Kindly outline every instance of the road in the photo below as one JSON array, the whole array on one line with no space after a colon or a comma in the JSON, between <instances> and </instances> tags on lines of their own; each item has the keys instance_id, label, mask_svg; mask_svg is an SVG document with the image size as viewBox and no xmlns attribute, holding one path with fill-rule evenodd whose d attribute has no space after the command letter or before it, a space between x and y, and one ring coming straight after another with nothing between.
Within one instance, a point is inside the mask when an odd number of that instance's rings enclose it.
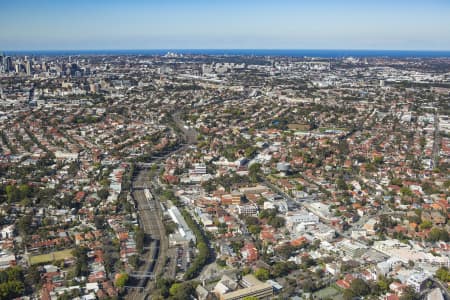
<instances>
[{"instance_id":1,"label":"road","mask_svg":"<svg viewBox=\"0 0 450 300\"><path fill-rule=\"evenodd\" d=\"M263 179L263 183L271 189L276 192L280 195L284 197L286 199L294 203L296 202L291 196L287 194L277 186L273 184L268 180L265 178L261 178Z\"/></svg>"},{"instance_id":2,"label":"road","mask_svg":"<svg viewBox=\"0 0 450 300\"><path fill-rule=\"evenodd\" d=\"M435 283L441 290L444 294L445 295L445 299L450 299L450 294L448 290L447 284L442 283L441 281L435 278L431 278L431 281Z\"/></svg>"},{"instance_id":3,"label":"road","mask_svg":"<svg viewBox=\"0 0 450 300\"><path fill-rule=\"evenodd\" d=\"M439 116L437 112L436 111L434 118L435 118L434 122L435 126L434 138L433 151L433 168L437 168L439 163L440 142L439 131Z\"/></svg>"},{"instance_id":4,"label":"road","mask_svg":"<svg viewBox=\"0 0 450 300\"><path fill-rule=\"evenodd\" d=\"M177 112L172 115L173 119L177 126L183 133L185 140L187 144L195 145L197 142L197 137L198 133L195 129L191 127L187 127L185 123L180 119L180 114L181 113Z\"/></svg>"}]
</instances>

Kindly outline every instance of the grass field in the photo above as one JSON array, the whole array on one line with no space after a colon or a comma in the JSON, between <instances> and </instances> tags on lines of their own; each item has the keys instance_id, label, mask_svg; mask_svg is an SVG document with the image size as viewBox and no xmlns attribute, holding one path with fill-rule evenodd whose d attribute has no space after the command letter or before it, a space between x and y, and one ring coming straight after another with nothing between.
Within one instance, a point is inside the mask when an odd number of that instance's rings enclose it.
<instances>
[{"instance_id":1,"label":"grass field","mask_svg":"<svg viewBox=\"0 0 450 300\"><path fill-rule=\"evenodd\" d=\"M298 124L292 123L287 125L290 130L294 130L307 131L309 130L309 124Z\"/></svg>"},{"instance_id":2,"label":"grass field","mask_svg":"<svg viewBox=\"0 0 450 300\"><path fill-rule=\"evenodd\" d=\"M314 298L317 299L332 299L336 300L338 299L342 299L342 296L340 291L334 287L332 286L325 288L314 293L313 294Z\"/></svg>"},{"instance_id":3,"label":"grass field","mask_svg":"<svg viewBox=\"0 0 450 300\"><path fill-rule=\"evenodd\" d=\"M65 249L67 250L58 251L46 254L32 256L29 258L30 262L31 265L56 261L68 258L73 258L73 257L72 253L73 249Z\"/></svg>"}]
</instances>

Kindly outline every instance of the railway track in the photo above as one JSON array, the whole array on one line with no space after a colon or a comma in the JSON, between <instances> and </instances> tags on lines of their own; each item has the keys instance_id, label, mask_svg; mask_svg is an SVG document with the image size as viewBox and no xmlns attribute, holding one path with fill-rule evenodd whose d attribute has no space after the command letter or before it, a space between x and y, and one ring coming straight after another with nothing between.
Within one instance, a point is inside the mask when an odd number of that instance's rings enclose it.
<instances>
[{"instance_id":1,"label":"railway track","mask_svg":"<svg viewBox=\"0 0 450 300\"><path fill-rule=\"evenodd\" d=\"M140 279L136 288L131 287L130 291L127 295L126 299L136 300L147 299L150 291L154 288L155 280L160 276L174 277L175 268L170 268L164 274L166 259L170 255L168 239L166 235L164 225L162 221L162 213L160 204L157 198L154 194L149 195L151 188L156 181L156 174L151 179L148 162L138 173L133 182L133 187L132 194L136 203L141 226L146 236L150 238L150 244L144 258L145 263L135 275ZM188 149L189 145L196 144L196 131L193 129L186 130L181 121L176 114L176 122L177 126L181 127L184 137L187 142L177 149L164 154L164 156L154 157L151 163L157 163L176 153L182 152Z\"/></svg>"}]
</instances>

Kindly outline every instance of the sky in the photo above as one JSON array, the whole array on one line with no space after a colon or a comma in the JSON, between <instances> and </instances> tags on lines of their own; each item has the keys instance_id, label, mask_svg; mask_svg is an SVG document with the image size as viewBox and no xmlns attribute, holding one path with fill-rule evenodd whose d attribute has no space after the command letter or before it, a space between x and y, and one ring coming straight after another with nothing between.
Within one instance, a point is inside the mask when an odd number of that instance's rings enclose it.
<instances>
[{"instance_id":1,"label":"sky","mask_svg":"<svg viewBox=\"0 0 450 300\"><path fill-rule=\"evenodd\" d=\"M234 0L24 0L0 0L0 50L69 50L122 49L366 49L399 50L450 50L450 0Z\"/></svg>"}]
</instances>

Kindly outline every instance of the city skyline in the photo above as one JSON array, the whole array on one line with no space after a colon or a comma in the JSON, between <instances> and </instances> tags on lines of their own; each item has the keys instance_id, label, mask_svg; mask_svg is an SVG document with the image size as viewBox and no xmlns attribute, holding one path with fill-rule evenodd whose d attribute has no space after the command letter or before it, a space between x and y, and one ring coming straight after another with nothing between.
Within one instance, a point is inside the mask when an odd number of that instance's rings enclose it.
<instances>
[{"instance_id":1,"label":"city skyline","mask_svg":"<svg viewBox=\"0 0 450 300\"><path fill-rule=\"evenodd\" d=\"M444 51L450 49L450 21L446 16L450 11L450 2L437 0L424 2L420 1L369 1L362 3L351 0L336 2L327 0L311 3L303 1L237 1L167 1L99 1L79 1L72 3L49 0L37 2L26 0L3 3L4 16L0 20L0 28L5 28L0 33L0 48L6 51L24 50L141 49L365 49L388 50L429 50Z\"/></svg>"}]
</instances>

